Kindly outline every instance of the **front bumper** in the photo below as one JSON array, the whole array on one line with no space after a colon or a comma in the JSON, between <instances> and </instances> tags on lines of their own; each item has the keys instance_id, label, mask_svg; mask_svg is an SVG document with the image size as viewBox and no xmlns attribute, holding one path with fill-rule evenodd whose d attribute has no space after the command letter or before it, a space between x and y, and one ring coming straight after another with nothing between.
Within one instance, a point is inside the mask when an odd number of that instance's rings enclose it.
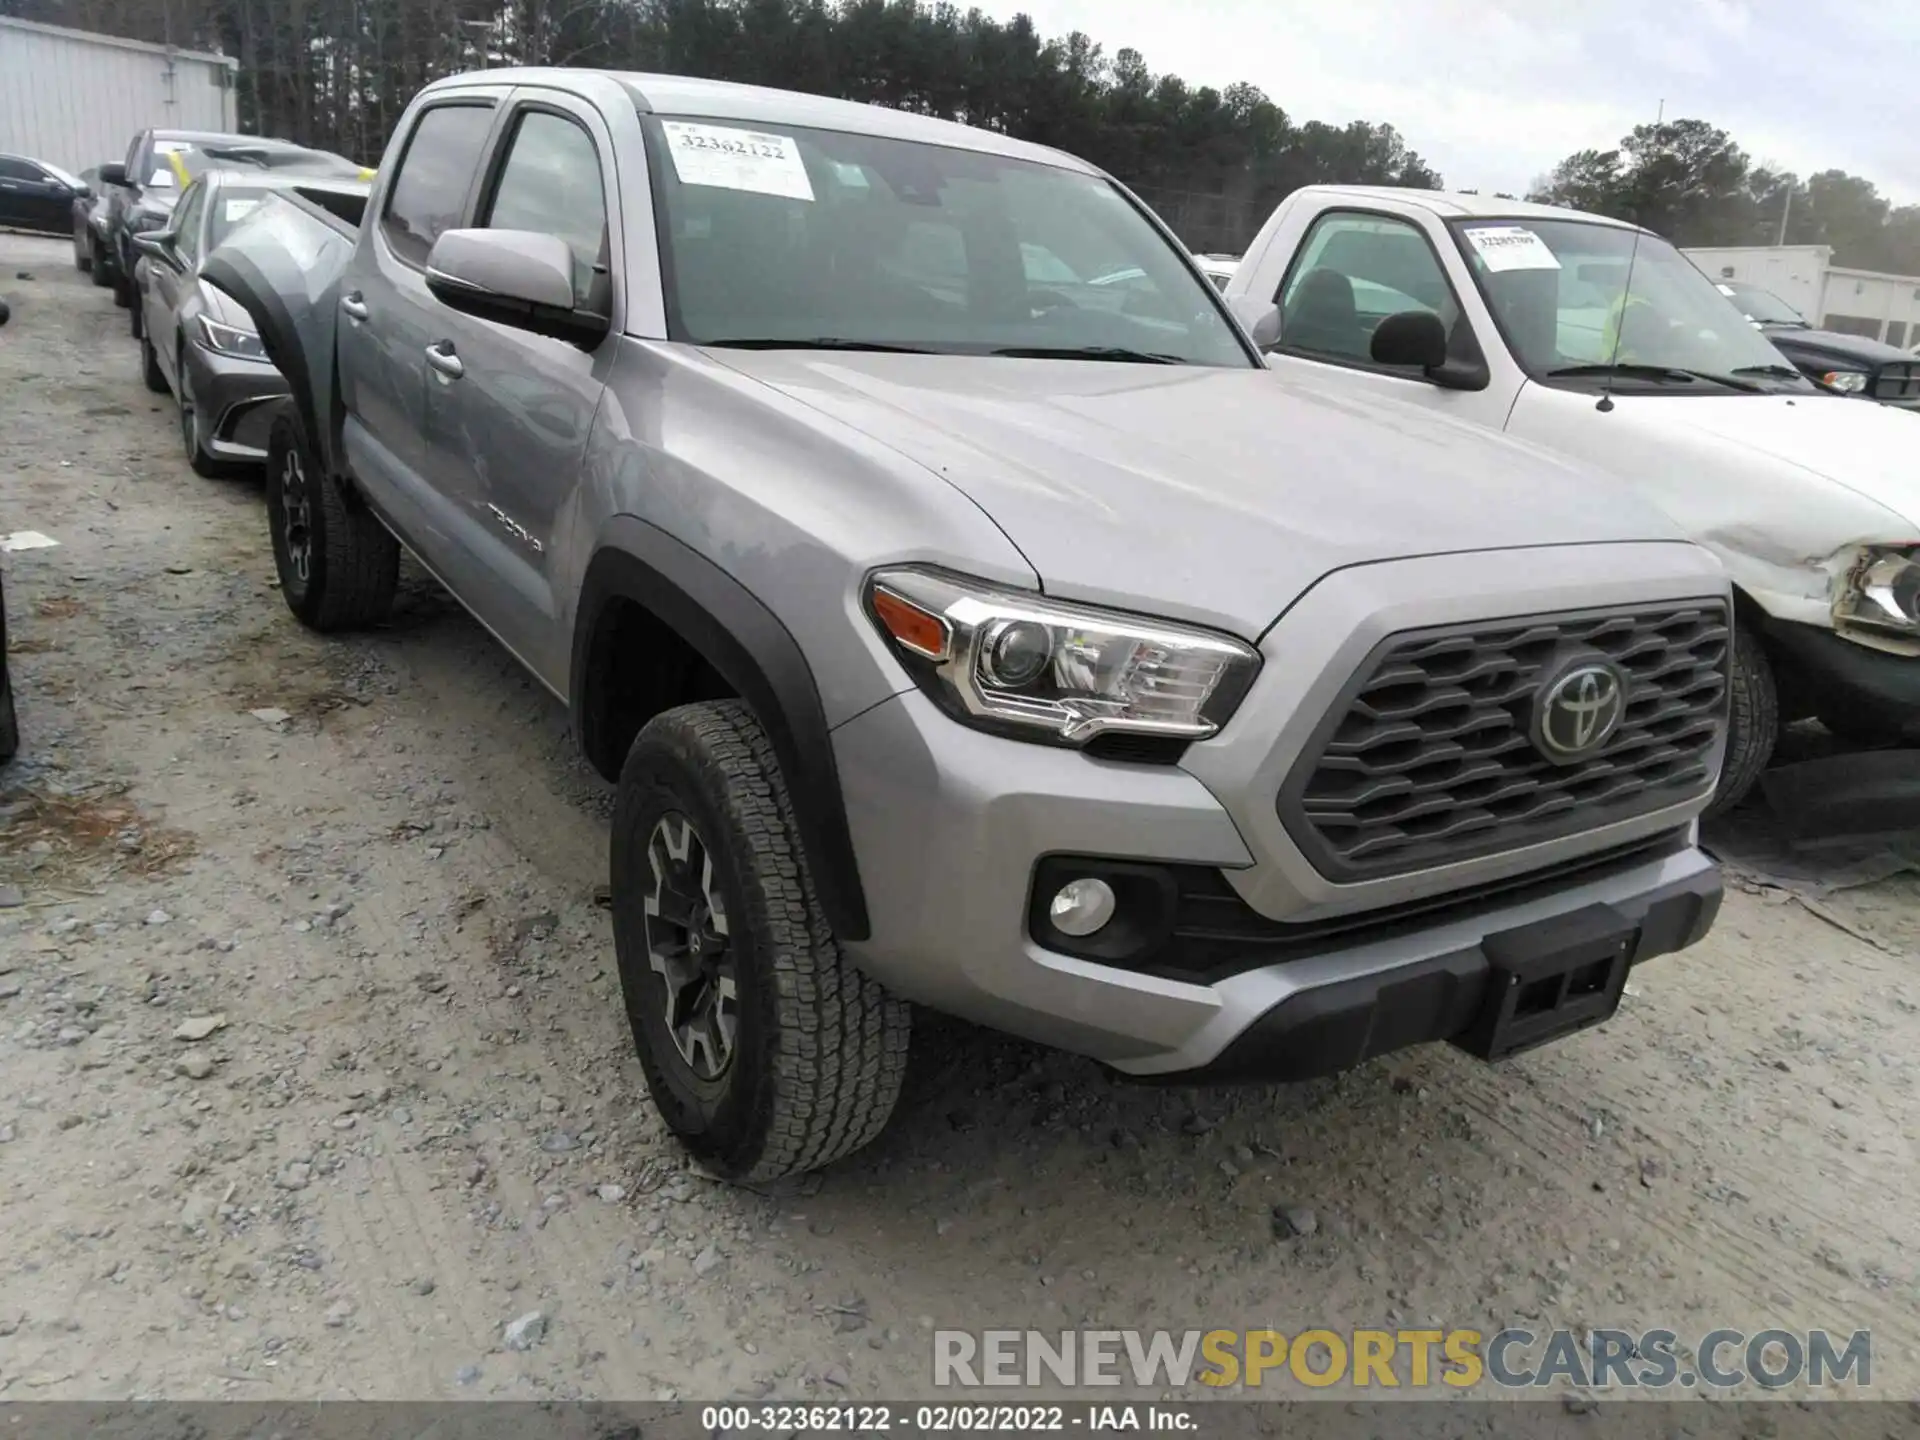
<instances>
[{"instance_id":1,"label":"front bumper","mask_svg":"<svg viewBox=\"0 0 1920 1440\"><path fill-rule=\"evenodd\" d=\"M1902 656L1861 645L1816 625L1768 619L1762 632L1782 685L1798 703L1798 708L1818 713L1843 713L1906 740L1920 742L1920 656Z\"/></svg>"},{"instance_id":2,"label":"front bumper","mask_svg":"<svg viewBox=\"0 0 1920 1440\"><path fill-rule=\"evenodd\" d=\"M1693 820L1707 797L1563 840L1383 880L1336 886L1314 871L1273 815L1280 778L1350 673L1383 634L1409 625L1726 592L1700 553L1683 546L1596 546L1419 560L1340 573L1315 588L1263 640L1266 668L1221 737L1192 747L1179 767L1118 761L986 735L957 724L916 690L895 696L836 729L836 756L871 921L871 937L848 947L857 963L904 998L1147 1076L1202 1072L1233 1055L1226 1073L1289 1076L1462 1031L1486 987L1489 939L1606 906L1631 928L1631 964L1694 943L1711 923L1720 892L1716 870L1692 842ZM1040 944L1033 889L1043 861L1087 856L1212 878L1214 914L1231 916L1228 933L1180 941L1145 964Z\"/></svg>"},{"instance_id":3,"label":"front bumper","mask_svg":"<svg viewBox=\"0 0 1920 1440\"><path fill-rule=\"evenodd\" d=\"M274 404L289 393L284 379L271 364L220 355L191 340L183 346L183 357L194 405L203 418L203 447L216 459L244 463L264 463Z\"/></svg>"}]
</instances>

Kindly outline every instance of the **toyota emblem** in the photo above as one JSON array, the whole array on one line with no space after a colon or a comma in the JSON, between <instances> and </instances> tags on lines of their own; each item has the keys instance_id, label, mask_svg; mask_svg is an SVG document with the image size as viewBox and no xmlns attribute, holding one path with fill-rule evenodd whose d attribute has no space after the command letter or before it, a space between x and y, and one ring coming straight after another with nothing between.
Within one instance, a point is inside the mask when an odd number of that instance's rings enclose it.
<instances>
[{"instance_id":1,"label":"toyota emblem","mask_svg":"<svg viewBox=\"0 0 1920 1440\"><path fill-rule=\"evenodd\" d=\"M1591 758L1605 746L1617 730L1626 709L1626 682L1618 668L1602 657L1581 658L1555 674L1540 690L1535 710L1532 739L1536 748L1548 759L1558 764L1571 764Z\"/></svg>"}]
</instances>

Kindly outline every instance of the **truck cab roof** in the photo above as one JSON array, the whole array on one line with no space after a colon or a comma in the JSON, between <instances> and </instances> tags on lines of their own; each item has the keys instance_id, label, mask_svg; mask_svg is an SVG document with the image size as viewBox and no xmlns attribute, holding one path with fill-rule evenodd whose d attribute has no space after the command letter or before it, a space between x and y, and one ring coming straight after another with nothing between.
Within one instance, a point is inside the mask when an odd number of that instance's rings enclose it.
<instances>
[{"instance_id":1,"label":"truck cab roof","mask_svg":"<svg viewBox=\"0 0 1920 1440\"><path fill-rule=\"evenodd\" d=\"M1411 204L1447 219L1545 219L1582 221L1630 230L1637 228L1628 222L1602 215L1532 202L1459 192L1433 191L1402 187L1333 185L1318 185L1309 187L1316 195L1329 194L1363 203L1369 200Z\"/></svg>"},{"instance_id":2,"label":"truck cab roof","mask_svg":"<svg viewBox=\"0 0 1920 1440\"><path fill-rule=\"evenodd\" d=\"M1089 174L1103 174L1097 167L1064 152L958 123L857 102L739 83L655 73L546 67L522 67L470 72L438 81L425 92L485 84L544 86L584 95L595 80L610 80L624 89L640 112L808 127L932 144L1010 157Z\"/></svg>"}]
</instances>

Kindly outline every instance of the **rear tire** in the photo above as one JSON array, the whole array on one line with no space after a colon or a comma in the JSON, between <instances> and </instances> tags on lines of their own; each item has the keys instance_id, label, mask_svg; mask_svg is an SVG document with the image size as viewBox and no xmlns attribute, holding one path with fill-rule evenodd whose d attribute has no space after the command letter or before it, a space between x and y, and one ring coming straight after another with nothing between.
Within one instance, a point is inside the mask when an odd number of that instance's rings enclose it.
<instances>
[{"instance_id":1,"label":"rear tire","mask_svg":"<svg viewBox=\"0 0 1920 1440\"><path fill-rule=\"evenodd\" d=\"M1769 762L1778 740L1780 724L1778 692L1772 668L1764 649L1748 627L1736 624L1732 660L1728 742L1720 780L1705 814L1712 817L1733 809L1747 796Z\"/></svg>"},{"instance_id":2,"label":"rear tire","mask_svg":"<svg viewBox=\"0 0 1920 1440\"><path fill-rule=\"evenodd\" d=\"M635 739L620 776L610 846L615 945L627 1014L654 1105L684 1146L715 1172L737 1181L764 1181L829 1164L871 1142L885 1126L902 1086L910 1032L909 1008L845 959L821 910L797 835L790 799L769 737L747 704L732 700L682 706L654 717Z\"/></svg>"},{"instance_id":3,"label":"rear tire","mask_svg":"<svg viewBox=\"0 0 1920 1440\"><path fill-rule=\"evenodd\" d=\"M165 376L158 364L156 352L149 337L143 337L141 341L143 382L149 391L158 394L168 393L169 387Z\"/></svg>"},{"instance_id":4,"label":"rear tire","mask_svg":"<svg viewBox=\"0 0 1920 1440\"><path fill-rule=\"evenodd\" d=\"M266 496L272 546L282 594L293 614L306 626L322 633L367 626L387 617L397 588L400 545L365 505L319 468L296 420L284 416L274 422L269 443Z\"/></svg>"},{"instance_id":5,"label":"rear tire","mask_svg":"<svg viewBox=\"0 0 1920 1440\"><path fill-rule=\"evenodd\" d=\"M90 235L88 243L89 262L87 267L90 272L92 284L99 288L108 288L112 283L112 278L108 273L99 251L97 243Z\"/></svg>"}]
</instances>

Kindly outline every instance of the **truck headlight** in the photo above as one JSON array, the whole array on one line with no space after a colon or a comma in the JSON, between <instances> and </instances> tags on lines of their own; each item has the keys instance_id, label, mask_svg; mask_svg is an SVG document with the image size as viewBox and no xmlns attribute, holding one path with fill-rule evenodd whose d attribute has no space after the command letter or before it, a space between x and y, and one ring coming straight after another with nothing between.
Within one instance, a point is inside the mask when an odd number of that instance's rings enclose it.
<instances>
[{"instance_id":1,"label":"truck headlight","mask_svg":"<svg viewBox=\"0 0 1920 1440\"><path fill-rule=\"evenodd\" d=\"M259 336L253 332L226 325L212 320L203 314L197 317L202 345L213 352L230 357L265 362L268 358Z\"/></svg>"},{"instance_id":2,"label":"truck headlight","mask_svg":"<svg viewBox=\"0 0 1920 1440\"><path fill-rule=\"evenodd\" d=\"M1920 637L1920 547L1865 546L1845 577L1836 618L1844 624Z\"/></svg>"},{"instance_id":3,"label":"truck headlight","mask_svg":"<svg viewBox=\"0 0 1920 1440\"><path fill-rule=\"evenodd\" d=\"M901 566L871 576L865 596L869 614L926 693L962 723L1024 739L1079 746L1104 733L1121 732L1175 739L1201 739L1216 733L1236 708L1259 668L1259 654L1243 642L1214 632L1004 589L941 571Z\"/></svg>"},{"instance_id":4,"label":"truck headlight","mask_svg":"<svg viewBox=\"0 0 1920 1440\"><path fill-rule=\"evenodd\" d=\"M1822 383L1833 389L1849 394L1858 394L1866 389L1869 378L1868 373L1856 371L1830 371L1824 373L1819 377Z\"/></svg>"}]
</instances>

